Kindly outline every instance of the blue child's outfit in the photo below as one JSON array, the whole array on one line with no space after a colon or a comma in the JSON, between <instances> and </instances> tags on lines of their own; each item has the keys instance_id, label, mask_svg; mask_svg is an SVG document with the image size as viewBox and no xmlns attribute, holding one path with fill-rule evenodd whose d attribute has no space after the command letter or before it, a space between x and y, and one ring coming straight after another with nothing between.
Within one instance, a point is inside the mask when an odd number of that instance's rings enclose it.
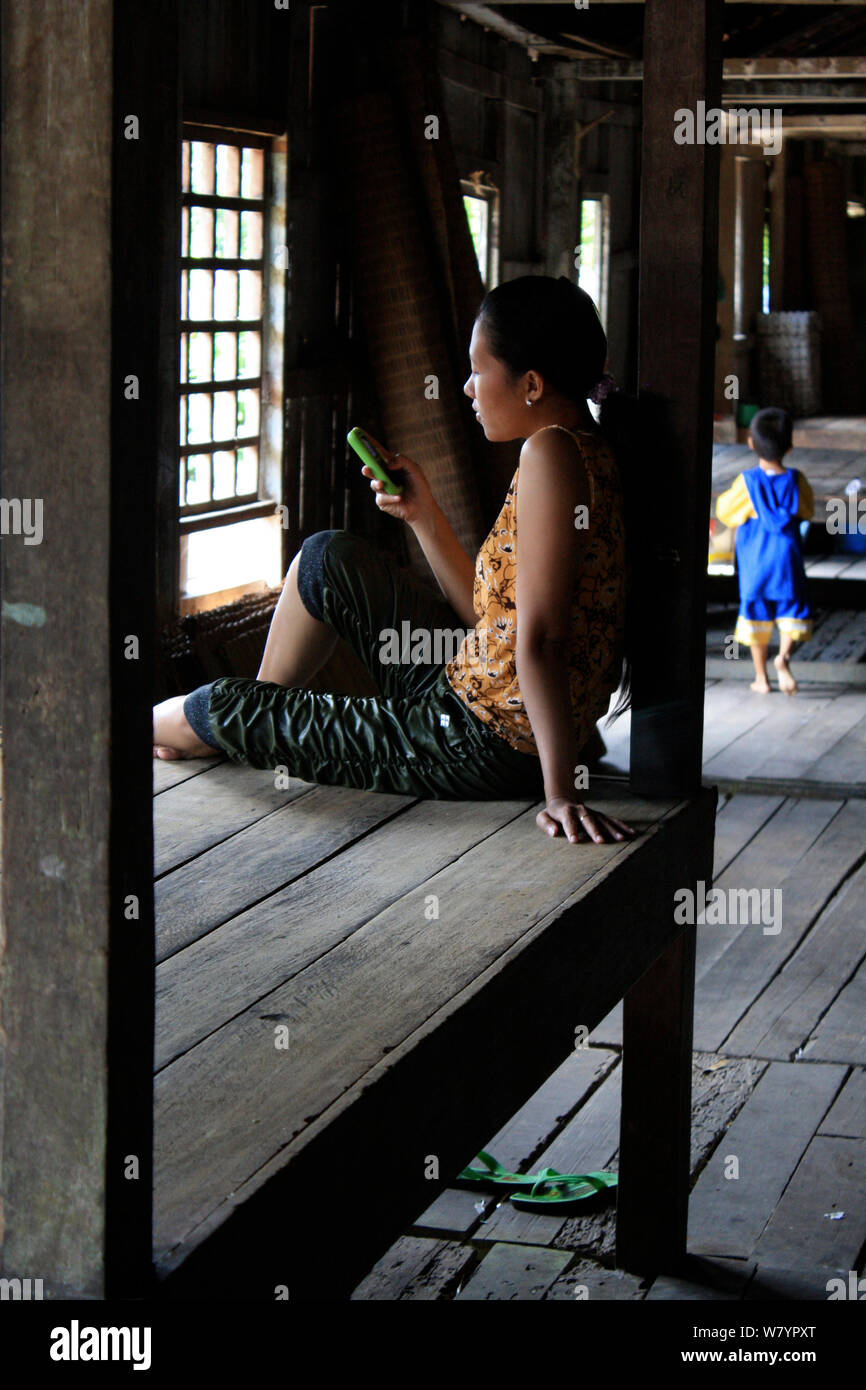
<instances>
[{"instance_id":1,"label":"blue child's outfit","mask_svg":"<svg viewBox=\"0 0 866 1390\"><path fill-rule=\"evenodd\" d=\"M799 522L812 516L814 503L810 486L798 469L769 474L759 464L739 474L732 487L717 500L717 515L724 525L737 527L735 546L740 590L740 607L734 638L745 645L768 645L774 623L797 640L809 640L812 624L801 546Z\"/></svg>"}]
</instances>

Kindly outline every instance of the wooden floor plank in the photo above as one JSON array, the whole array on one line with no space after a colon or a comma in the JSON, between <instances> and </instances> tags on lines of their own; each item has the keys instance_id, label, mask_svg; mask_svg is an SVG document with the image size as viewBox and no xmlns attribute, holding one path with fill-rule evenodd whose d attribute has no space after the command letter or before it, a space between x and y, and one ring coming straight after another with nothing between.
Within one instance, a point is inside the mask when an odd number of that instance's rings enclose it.
<instances>
[{"instance_id":1,"label":"wooden floor plank","mask_svg":"<svg viewBox=\"0 0 866 1390\"><path fill-rule=\"evenodd\" d=\"M155 796L182 782L199 775L226 760L220 754L209 758L168 760L153 759L153 788Z\"/></svg>"},{"instance_id":2,"label":"wooden floor plank","mask_svg":"<svg viewBox=\"0 0 866 1390\"><path fill-rule=\"evenodd\" d=\"M415 804L413 798L338 787L317 786L301 799L296 799L158 880L156 886L157 963L321 864L334 853L361 838L384 821Z\"/></svg>"},{"instance_id":3,"label":"wooden floor plank","mask_svg":"<svg viewBox=\"0 0 866 1390\"><path fill-rule=\"evenodd\" d=\"M737 1054L730 1035L764 988L782 968L834 894L837 886L853 869L861 857L866 839L866 803L848 801L825 829L779 881L780 930L756 922L739 928L701 927L698 933L717 932L728 944L709 969L702 970L698 990L700 1008L696 1010L695 1046ZM769 887L759 877L741 880L739 887Z\"/></svg>"},{"instance_id":4,"label":"wooden floor plank","mask_svg":"<svg viewBox=\"0 0 866 1390\"><path fill-rule=\"evenodd\" d=\"M758 696L754 696L742 682L725 682L724 705L721 694L708 700L705 706L703 757L704 777L710 782L714 775L735 775L727 771L729 750L739 746L739 741L751 732L759 730L771 715L773 709Z\"/></svg>"},{"instance_id":5,"label":"wooden floor plank","mask_svg":"<svg viewBox=\"0 0 866 1390\"><path fill-rule=\"evenodd\" d=\"M852 610L837 608L832 610L821 610L815 614L812 638L797 649L797 659L812 661L823 659L824 652L839 635L845 631L855 614ZM841 573L834 576L815 574L816 578L821 577L828 578L835 577L840 578Z\"/></svg>"},{"instance_id":6,"label":"wooden floor plank","mask_svg":"<svg viewBox=\"0 0 866 1390\"><path fill-rule=\"evenodd\" d=\"M623 1004L621 1000L605 1017L590 1036L590 1045L595 1046L609 1046L621 1049L623 1045Z\"/></svg>"},{"instance_id":7,"label":"wooden floor plank","mask_svg":"<svg viewBox=\"0 0 866 1390\"><path fill-rule=\"evenodd\" d=\"M791 1270L755 1263L755 1272L745 1292L744 1300L747 1304L757 1302L825 1302L830 1292L827 1270L804 1268Z\"/></svg>"},{"instance_id":8,"label":"wooden floor plank","mask_svg":"<svg viewBox=\"0 0 866 1390\"><path fill-rule=\"evenodd\" d=\"M854 562L854 556L828 556L817 558L807 569L808 578L836 579L842 577L844 573Z\"/></svg>"},{"instance_id":9,"label":"wooden floor plank","mask_svg":"<svg viewBox=\"0 0 866 1390\"><path fill-rule=\"evenodd\" d=\"M508 1167L514 1162L520 1165L521 1171L554 1142L554 1133L585 1103L589 1093L600 1085L618 1063L618 1054L608 1049L579 1046L566 1060L531 1099L485 1146Z\"/></svg>"},{"instance_id":10,"label":"wooden floor plank","mask_svg":"<svg viewBox=\"0 0 866 1390\"><path fill-rule=\"evenodd\" d=\"M395 1301L401 1298L415 1279L422 1275L424 1271L445 1250L446 1242L429 1238L409 1236L400 1238L376 1264L365 1279L356 1287L351 1296L351 1301ZM472 1250L467 1248L462 1262L467 1265L472 1258Z\"/></svg>"},{"instance_id":11,"label":"wooden floor plank","mask_svg":"<svg viewBox=\"0 0 866 1390\"><path fill-rule=\"evenodd\" d=\"M291 778L287 790L276 789L274 772L224 762L195 777L165 790L154 802L155 868L157 875L162 875L290 802L309 793L313 785Z\"/></svg>"},{"instance_id":12,"label":"wooden floor plank","mask_svg":"<svg viewBox=\"0 0 866 1390\"><path fill-rule=\"evenodd\" d=\"M866 963L862 963L853 978L840 992L803 1047L803 1056L809 1060L843 1061L853 1063L866 1064Z\"/></svg>"},{"instance_id":13,"label":"wooden floor plank","mask_svg":"<svg viewBox=\"0 0 866 1390\"><path fill-rule=\"evenodd\" d=\"M432 1301L454 1296L468 1276L477 1258L472 1246L444 1240L428 1265L407 1284L400 1295L401 1301Z\"/></svg>"},{"instance_id":14,"label":"wooden floor plank","mask_svg":"<svg viewBox=\"0 0 866 1390\"><path fill-rule=\"evenodd\" d=\"M515 1300L525 1301L540 1300L573 1259L570 1252L499 1245L492 1248L485 1256L465 1286L457 1296L458 1301Z\"/></svg>"},{"instance_id":15,"label":"wooden floor plank","mask_svg":"<svg viewBox=\"0 0 866 1390\"><path fill-rule=\"evenodd\" d=\"M445 1189L426 1209L420 1218L412 1223L411 1233L429 1234L438 1232L455 1235L470 1234L480 1221L488 1216L497 1203L498 1198L490 1192L453 1187Z\"/></svg>"},{"instance_id":16,"label":"wooden floor plank","mask_svg":"<svg viewBox=\"0 0 866 1390\"><path fill-rule=\"evenodd\" d=\"M756 888L772 890L780 886L787 875L817 841L840 811L844 802L804 799L789 799L761 829L716 881L715 887L723 891ZM722 956L737 942L740 929L701 923L697 933L696 979L700 981Z\"/></svg>"},{"instance_id":17,"label":"wooden floor plank","mask_svg":"<svg viewBox=\"0 0 866 1390\"><path fill-rule=\"evenodd\" d=\"M551 915L576 909L584 892L603 881L633 855L652 854L652 836L605 846L575 845L533 833L534 807L378 914L369 918L360 899L355 909L362 926L323 957L158 1073L155 1084L155 1203L157 1260L161 1260L253 1176L264 1182L270 1160L283 1164L287 1144L431 1018L500 961L518 941L528 943ZM604 809L645 824L684 812L677 802L611 797ZM490 912L490 884L500 879L503 865L509 865L509 911L506 917ZM334 999L344 995L351 980L352 1013L336 1028ZM290 1026L289 1048L278 1049L276 1023ZM433 949L437 969L429 968Z\"/></svg>"},{"instance_id":18,"label":"wooden floor plank","mask_svg":"<svg viewBox=\"0 0 866 1390\"><path fill-rule=\"evenodd\" d=\"M818 718L830 703L829 697L812 695L804 686L797 698L787 699L776 692L763 696L750 692L746 686L742 694L747 708L754 702L759 702L766 715L754 722L739 735L735 741L704 764L704 778L710 781L715 774L730 778L739 777L746 778L757 773L759 767L764 768L772 764L772 755L781 754L787 745L788 740L801 739L811 723Z\"/></svg>"},{"instance_id":19,"label":"wooden floor plank","mask_svg":"<svg viewBox=\"0 0 866 1390\"><path fill-rule=\"evenodd\" d=\"M857 663L862 662L866 653L866 611L852 614L845 626L824 649L821 655L823 661L853 662ZM854 565L846 573L845 577L854 580L866 579L866 565L861 562L863 569L861 574L859 565Z\"/></svg>"},{"instance_id":20,"label":"wooden floor plank","mask_svg":"<svg viewBox=\"0 0 866 1390\"><path fill-rule=\"evenodd\" d=\"M779 809L786 799L781 796L769 796L737 794L729 798L717 812L714 852L714 880L720 876L737 856Z\"/></svg>"},{"instance_id":21,"label":"wooden floor plank","mask_svg":"<svg viewBox=\"0 0 866 1390\"><path fill-rule=\"evenodd\" d=\"M706 783L722 778L746 784L751 780L766 783L785 779L851 787L852 794L862 794L866 763L866 689L823 681L803 681L797 696L784 700L778 691L764 697L750 691L746 680L739 675L708 685L705 695L703 773ZM603 768L628 773L630 746L630 722L627 715L607 730L601 720L598 727L608 746ZM833 631L828 631L827 644L837 641ZM842 669L845 663L835 662L832 669ZM808 650L808 644L798 656L798 661Z\"/></svg>"},{"instance_id":22,"label":"wooden floor plank","mask_svg":"<svg viewBox=\"0 0 866 1390\"><path fill-rule=\"evenodd\" d=\"M866 866L863 866L845 883L792 957L770 983L741 1020L726 1044L731 1051L743 1055L777 1058L793 1056L808 1038L818 1022L861 962L865 949L862 930L862 905L866 881Z\"/></svg>"},{"instance_id":23,"label":"wooden floor plank","mask_svg":"<svg viewBox=\"0 0 866 1390\"><path fill-rule=\"evenodd\" d=\"M511 1172L528 1171L535 1158L550 1142L555 1131L582 1103L587 1095L617 1063L617 1054L607 1049L580 1047L560 1065L548 1080L502 1129L483 1146ZM477 1200L487 1195L482 1184L468 1190L459 1190L459 1200L449 1200L449 1192L443 1193L414 1224L414 1228L434 1230L456 1229L442 1223L478 1214L463 1199L470 1194Z\"/></svg>"},{"instance_id":24,"label":"wooden floor plank","mask_svg":"<svg viewBox=\"0 0 866 1390\"><path fill-rule=\"evenodd\" d=\"M847 1277L848 1270L854 1270L866 1236L866 1215L862 1201L863 1174L866 1169L866 1140L817 1136L812 1141L753 1251L760 1270L776 1266L786 1269L802 1269Z\"/></svg>"},{"instance_id":25,"label":"wooden floor plank","mask_svg":"<svg viewBox=\"0 0 866 1390\"><path fill-rule=\"evenodd\" d=\"M857 691L853 693L841 693L827 702L820 711L810 708L810 717L798 726L793 737L782 736L775 745L767 750L765 756L757 761L748 776L758 778L765 776L796 779L805 777L810 770L819 768L825 756L866 714L866 692ZM849 763L845 780L854 779L863 780L864 769Z\"/></svg>"},{"instance_id":26,"label":"wooden floor plank","mask_svg":"<svg viewBox=\"0 0 866 1390\"><path fill-rule=\"evenodd\" d=\"M827 749L822 754L803 774L804 780L827 782L850 781L855 778L862 783L866 778L866 713L863 718L849 728L844 735Z\"/></svg>"},{"instance_id":27,"label":"wooden floor plank","mask_svg":"<svg viewBox=\"0 0 866 1390\"><path fill-rule=\"evenodd\" d=\"M760 1080L753 1094L722 1139L694 1188L690 1199L688 1246L690 1254L743 1259L749 1258L813 1135L833 1101L845 1077L845 1067L798 1063L774 1063Z\"/></svg>"},{"instance_id":28,"label":"wooden floor plank","mask_svg":"<svg viewBox=\"0 0 866 1390\"><path fill-rule=\"evenodd\" d=\"M156 971L156 1066L161 1067L309 966L366 923L414 891L490 835L526 813L528 802L456 802L424 800L331 860L227 922L162 963ZM304 806L297 806L279 831L291 838Z\"/></svg>"},{"instance_id":29,"label":"wooden floor plank","mask_svg":"<svg viewBox=\"0 0 866 1390\"><path fill-rule=\"evenodd\" d=\"M693 1257L689 1262L689 1271L678 1276L664 1275L655 1279L646 1297L648 1302L671 1301L740 1301L756 1268L755 1261L726 1259L709 1260Z\"/></svg>"},{"instance_id":30,"label":"wooden floor plank","mask_svg":"<svg viewBox=\"0 0 866 1390\"><path fill-rule=\"evenodd\" d=\"M613 1070L572 1120L535 1162L534 1168L554 1167L560 1172L571 1173L608 1170L618 1150L621 1083L621 1067ZM505 1201L477 1233L477 1239L485 1241L505 1241L531 1245L545 1245L555 1241L567 1218L548 1211L539 1216L516 1208Z\"/></svg>"},{"instance_id":31,"label":"wooden floor plank","mask_svg":"<svg viewBox=\"0 0 866 1390\"><path fill-rule=\"evenodd\" d=\"M818 1133L823 1135L866 1139L866 1068L854 1068L831 1109L819 1128Z\"/></svg>"},{"instance_id":32,"label":"wooden floor plank","mask_svg":"<svg viewBox=\"0 0 866 1390\"><path fill-rule=\"evenodd\" d=\"M545 1301L566 1301L572 1303L585 1300L593 1304L604 1301L641 1301L645 1296L645 1282L639 1276L630 1274L623 1270L608 1268L592 1259L580 1259L551 1285L545 1296Z\"/></svg>"}]
</instances>

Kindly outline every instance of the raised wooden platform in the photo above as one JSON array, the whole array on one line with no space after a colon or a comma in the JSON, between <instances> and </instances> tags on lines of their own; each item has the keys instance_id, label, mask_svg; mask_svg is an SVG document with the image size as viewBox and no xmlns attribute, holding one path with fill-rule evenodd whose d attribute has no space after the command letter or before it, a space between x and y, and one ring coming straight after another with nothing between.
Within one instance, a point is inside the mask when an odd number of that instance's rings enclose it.
<instances>
[{"instance_id":1,"label":"raised wooden platform","mask_svg":"<svg viewBox=\"0 0 866 1390\"><path fill-rule=\"evenodd\" d=\"M623 1111L619 1246L621 1261L635 1268L672 1258L684 1212L688 1072L692 930L672 923L675 888L709 873L715 793L709 789L690 801L646 801L598 784L593 799L644 830L634 842L597 847L543 837L528 802L434 802L293 783L276 791L272 773L211 762L155 765L158 960L155 1107L155 1264L167 1296L212 1297L231 1273L233 1296L272 1299L275 1285L286 1285L292 1298L343 1298L406 1224L574 1048L577 1028L591 1029L627 993L626 1096ZM339 1252L328 1241L330 1203L344 1185L352 1189L351 1220L340 1225ZM649 1215L644 1204L647 1180L660 1195Z\"/></svg>"}]
</instances>

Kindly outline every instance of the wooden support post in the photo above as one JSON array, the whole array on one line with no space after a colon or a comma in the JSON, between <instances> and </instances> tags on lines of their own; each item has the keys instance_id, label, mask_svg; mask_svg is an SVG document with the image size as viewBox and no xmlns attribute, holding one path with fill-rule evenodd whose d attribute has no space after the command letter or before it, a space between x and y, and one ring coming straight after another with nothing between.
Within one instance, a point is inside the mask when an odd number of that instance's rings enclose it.
<instances>
[{"instance_id":1,"label":"wooden support post","mask_svg":"<svg viewBox=\"0 0 866 1390\"><path fill-rule=\"evenodd\" d=\"M740 401L757 403L757 340L755 330L755 318L762 311L763 293L763 240L765 197L765 170L761 150L748 150L735 156L735 216L733 301L734 315L734 372L738 380Z\"/></svg>"},{"instance_id":2,"label":"wooden support post","mask_svg":"<svg viewBox=\"0 0 866 1390\"><path fill-rule=\"evenodd\" d=\"M4 1071L0 1216L4 1277L43 1279L46 1297L140 1296L148 1287L150 1270L153 996L152 846L147 710L153 597L152 496L156 418L147 342L122 362L112 359L112 327L122 315L116 295L118 272L134 276L151 253L143 220L129 226L130 240L113 247L112 56L119 42L112 0L80 0L75 6L34 1L3 7L3 138L2 197L4 264L2 363L4 499L17 499L26 525L4 535L2 709L4 768L2 905L5 942L0 967L0 1044ZM154 95L123 109L140 117L140 138L128 154L147 152L157 126ZM126 402L118 392L123 370L139 375L140 397ZM125 325L127 345L143 329L140 321ZM111 533L111 516L135 523ZM126 54L130 64L142 61L137 47ZM28 513L41 524L27 535ZM156 22L149 6L140 26ZM152 48L165 40L156 24Z\"/></svg>"},{"instance_id":3,"label":"wooden support post","mask_svg":"<svg viewBox=\"0 0 866 1390\"><path fill-rule=\"evenodd\" d=\"M721 152L719 192L719 234L718 261L723 297L717 304L717 321L719 329L715 358L715 377L714 410L734 424L738 402L730 391L730 378L734 371L734 306L736 193L735 188L735 146L724 145Z\"/></svg>"},{"instance_id":4,"label":"wooden support post","mask_svg":"<svg viewBox=\"0 0 866 1390\"><path fill-rule=\"evenodd\" d=\"M115 0L113 69L111 483L109 595L110 614L111 764L109 983L108 1065L111 1084L106 1181L106 1284L109 1296L140 1296L151 1287L152 1265L153 1077L155 923L153 891L152 726L158 631L173 609L177 570L177 390L179 379L179 195L181 171L178 7L174 0L151 0L146 7ZM130 1180L129 1156L137 1155L139 1179ZM138 398L128 390L131 375L138 381ZM129 904L135 898L138 917L131 919Z\"/></svg>"},{"instance_id":5,"label":"wooden support post","mask_svg":"<svg viewBox=\"0 0 866 1390\"><path fill-rule=\"evenodd\" d=\"M785 307L784 298L785 294L784 273L786 249L786 219L785 215L786 179L789 145L783 141L782 148L773 161L769 179L770 207L770 312L778 312Z\"/></svg>"},{"instance_id":6,"label":"wooden support post","mask_svg":"<svg viewBox=\"0 0 866 1390\"><path fill-rule=\"evenodd\" d=\"M303 1L290 11L291 38L288 81L289 160L287 222L289 307L285 337L285 366L287 371L284 494L289 506L289 527L284 530L282 568L285 573L305 534L342 525L341 498L334 502L333 452L345 453L344 440L334 441L334 399L344 383L337 376L335 316L337 278L333 156L328 144L324 112L330 89L325 87L323 57L332 50L334 21L328 8Z\"/></svg>"},{"instance_id":7,"label":"wooden support post","mask_svg":"<svg viewBox=\"0 0 866 1390\"><path fill-rule=\"evenodd\" d=\"M690 1169L691 1085L695 959L695 928L689 927L624 997L622 1117L620 1141L616 1253L618 1266L635 1272L648 1273L672 1269L685 1257Z\"/></svg>"},{"instance_id":8,"label":"wooden support post","mask_svg":"<svg viewBox=\"0 0 866 1390\"><path fill-rule=\"evenodd\" d=\"M703 112L721 107L721 0L647 0L645 16L640 255L639 378L663 402L665 425L648 444L643 466L658 483L663 500L658 515L643 517L659 543L659 553L639 578L646 601L645 637L634 659L634 699L631 740L631 780L634 791L651 795L691 795L700 784L705 656L705 595L710 489L717 277L719 145L703 143ZM690 110L695 118L695 143L675 143L676 112Z\"/></svg>"}]
</instances>

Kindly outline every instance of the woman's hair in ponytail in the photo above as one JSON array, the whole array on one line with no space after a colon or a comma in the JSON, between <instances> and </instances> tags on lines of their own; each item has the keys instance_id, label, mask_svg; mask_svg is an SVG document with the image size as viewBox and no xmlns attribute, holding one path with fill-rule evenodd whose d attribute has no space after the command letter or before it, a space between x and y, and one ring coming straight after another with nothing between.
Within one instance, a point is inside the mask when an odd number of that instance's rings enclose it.
<instances>
[{"instance_id":1,"label":"woman's hair in ponytail","mask_svg":"<svg viewBox=\"0 0 866 1390\"><path fill-rule=\"evenodd\" d=\"M622 490L626 565L626 596L623 639L624 653L622 674L617 701L606 722L613 722L631 707L633 692L632 681L633 661L640 629L638 576L641 569L640 559L646 521L646 508L644 494L648 472L641 465L640 452L646 443L648 427L646 408L640 397L636 399L619 389L605 397L600 406L599 425L617 460Z\"/></svg>"},{"instance_id":2,"label":"woman's hair in ponytail","mask_svg":"<svg viewBox=\"0 0 866 1390\"><path fill-rule=\"evenodd\" d=\"M645 420L641 402L616 389L610 390L611 380L605 376L608 340L592 297L565 277L526 276L502 283L486 295L477 314L492 354L501 361L516 379L532 368L569 400L585 402L602 382L599 424L617 459L621 480L626 541L626 601L623 668L617 704L608 720L616 719L630 707L632 660L638 628L636 581L642 508L638 493L641 472L637 459Z\"/></svg>"}]
</instances>

